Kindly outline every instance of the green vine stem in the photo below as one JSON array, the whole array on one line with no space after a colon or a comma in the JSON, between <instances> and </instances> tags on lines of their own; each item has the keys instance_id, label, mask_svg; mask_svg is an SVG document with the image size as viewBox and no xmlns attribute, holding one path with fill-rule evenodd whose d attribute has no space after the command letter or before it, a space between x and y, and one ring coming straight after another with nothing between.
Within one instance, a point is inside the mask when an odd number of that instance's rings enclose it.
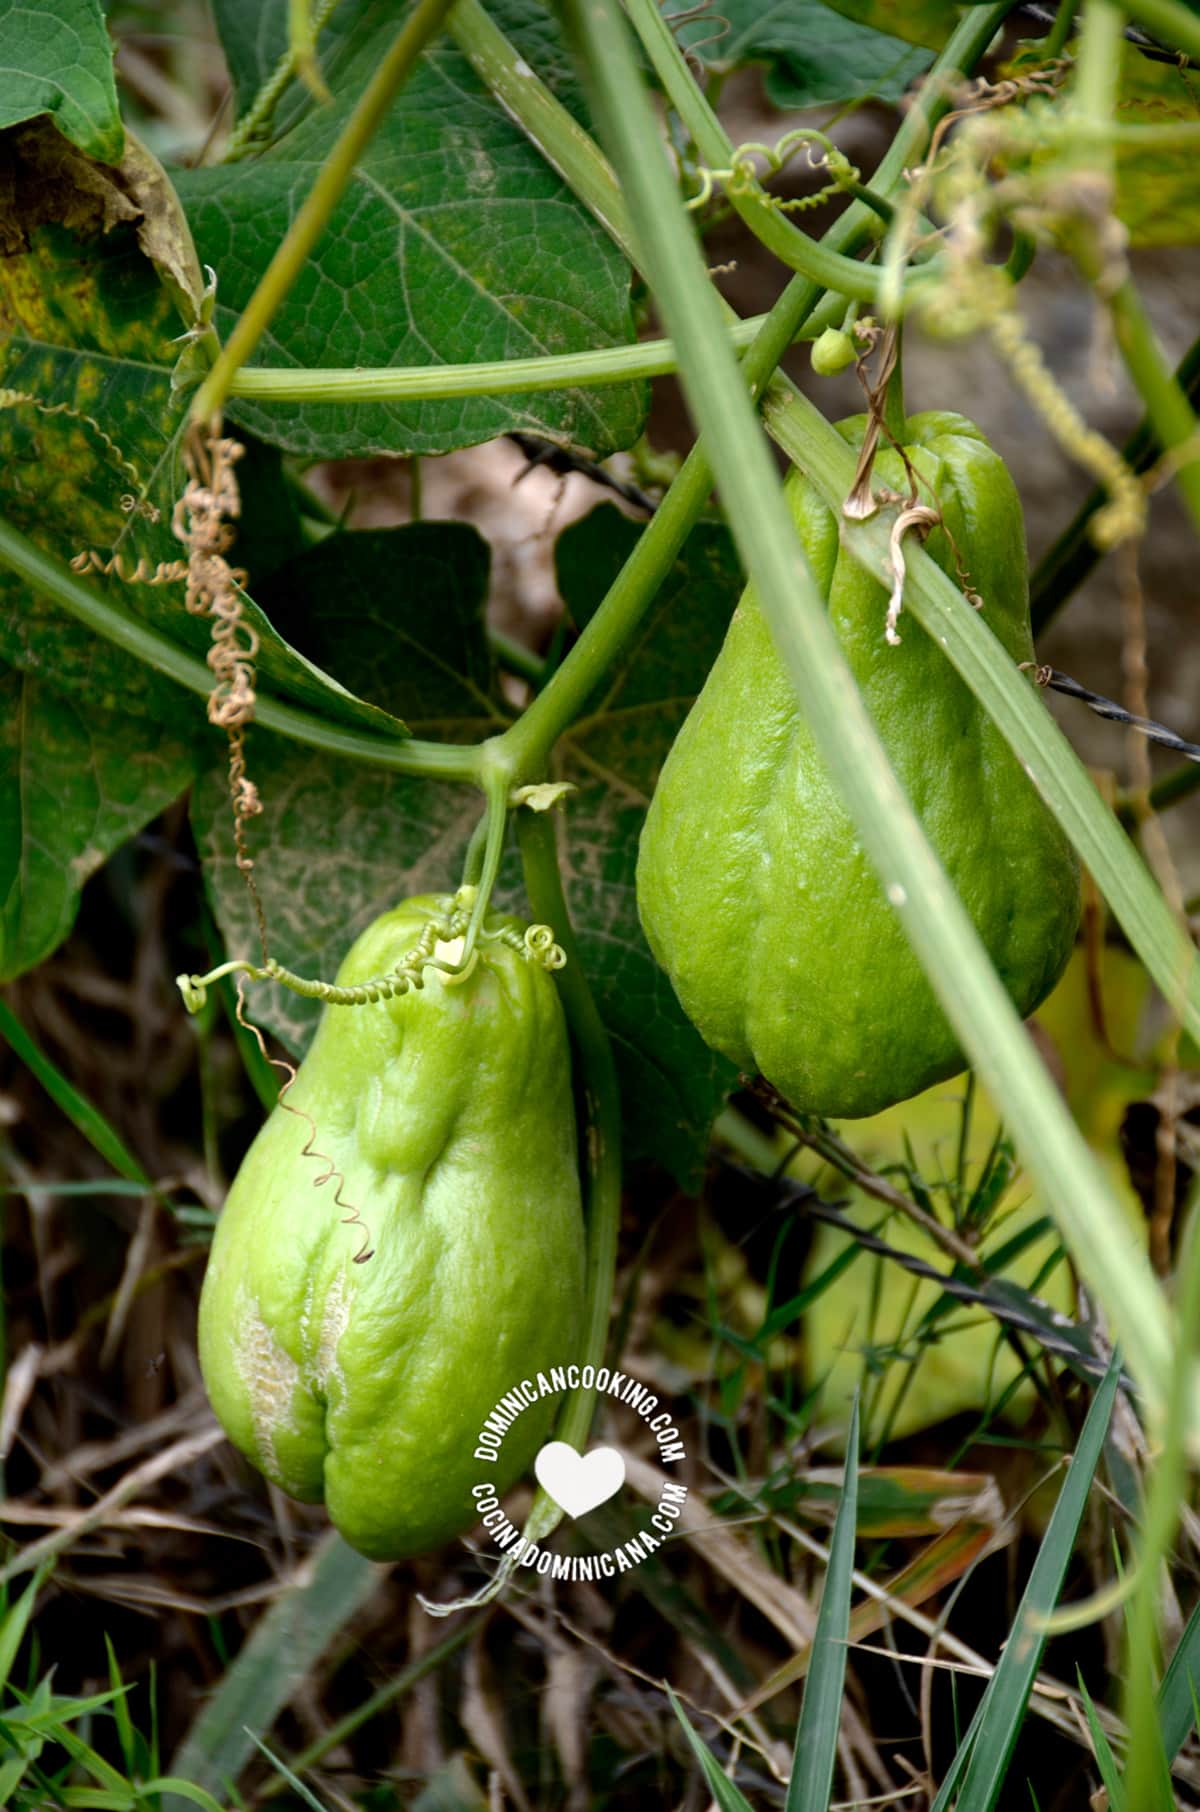
<instances>
[{"instance_id":1,"label":"green vine stem","mask_svg":"<svg viewBox=\"0 0 1200 1812\"><path fill-rule=\"evenodd\" d=\"M49 598L96 633L190 691L207 698L212 691L213 675L204 660L190 654L132 612L122 608L79 579L71 570L0 517L0 560L39 593ZM427 742L401 735L393 736L339 727L302 708L257 694L255 722L326 753L408 773L454 781L479 782L481 759L478 747Z\"/></svg>"},{"instance_id":2,"label":"green vine stem","mask_svg":"<svg viewBox=\"0 0 1200 1812\"><path fill-rule=\"evenodd\" d=\"M722 330L720 309L666 163L657 125L616 0L560 0L627 200L648 278L680 356L685 393L706 442L734 534L814 739L927 975L977 1071L1011 1127L1026 1166L1041 1188L1081 1273L1106 1311L1142 1388L1152 1421L1161 1418L1171 1364L1172 1318L1167 1302L1101 1168L1049 1078L889 764L845 662L799 546L776 472ZM1125 851L1136 862L1110 817L1106 819Z\"/></svg>"},{"instance_id":3,"label":"green vine stem","mask_svg":"<svg viewBox=\"0 0 1200 1812\"><path fill-rule=\"evenodd\" d=\"M423 49L440 29L455 0L419 0L368 83L242 314L195 396L191 412L193 421L205 424L221 414L234 374L246 362L294 281L353 174L354 168L398 90L402 87Z\"/></svg>"},{"instance_id":4,"label":"green vine stem","mask_svg":"<svg viewBox=\"0 0 1200 1812\"><path fill-rule=\"evenodd\" d=\"M1092 519L1108 500L1107 491L1096 485L1052 547L1044 554L1031 578L1031 615L1035 634L1045 627L1086 579L1102 555L1088 532ZM1145 473L1162 454L1162 446L1150 420L1145 418L1120 450L1123 462L1136 474ZM1191 345L1174 374L1174 380L1192 405L1200 401L1200 338Z\"/></svg>"},{"instance_id":5,"label":"green vine stem","mask_svg":"<svg viewBox=\"0 0 1200 1812\"><path fill-rule=\"evenodd\" d=\"M242 368L231 381L229 395L261 401L397 402L499 395L574 387L599 387L675 373L678 363L672 341L659 338L574 353L444 366L302 369L260 366ZM740 348L750 344L766 319L766 315L730 320L728 331L731 344Z\"/></svg>"},{"instance_id":6,"label":"green vine stem","mask_svg":"<svg viewBox=\"0 0 1200 1812\"><path fill-rule=\"evenodd\" d=\"M507 828L510 790L509 777L503 767L489 764L486 759L481 762L479 779L485 793L484 838L477 888L465 937L462 962L465 967L471 960L495 886L499 871Z\"/></svg>"}]
</instances>

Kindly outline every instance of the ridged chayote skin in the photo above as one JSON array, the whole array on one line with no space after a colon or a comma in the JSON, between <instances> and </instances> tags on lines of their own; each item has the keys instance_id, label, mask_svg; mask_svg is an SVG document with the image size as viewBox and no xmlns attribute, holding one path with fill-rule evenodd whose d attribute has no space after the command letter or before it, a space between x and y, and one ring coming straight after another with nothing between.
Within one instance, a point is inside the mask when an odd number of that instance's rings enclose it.
<instances>
[{"instance_id":1,"label":"ridged chayote skin","mask_svg":"<svg viewBox=\"0 0 1200 1812\"><path fill-rule=\"evenodd\" d=\"M748 1072L760 1072L801 1111L836 1117L868 1116L961 1070L965 1060L817 752L751 586L739 601L724 646L665 763L642 834L637 879L639 910L649 943L702 1037ZM1078 920L1079 874L1072 850L1004 741L942 651L907 613L900 618L900 646L885 641L886 592L840 548L837 521L810 485L794 472L787 483L791 509L839 641L900 780L1022 1016L1032 1012L1063 973ZM958 415L929 412L909 418L907 455L922 479L921 502L936 497L990 628L1014 663L1032 660L1025 540L1019 500L1005 466L973 425ZM887 450L876 459L875 482L908 494L900 456ZM949 539L939 526L926 549L952 577L957 567ZM865 417L838 425L852 445L861 443Z\"/></svg>"},{"instance_id":2,"label":"ridged chayote skin","mask_svg":"<svg viewBox=\"0 0 1200 1812\"><path fill-rule=\"evenodd\" d=\"M275 1108L243 1162L219 1220L200 1303L200 1358L212 1405L234 1444L283 1490L304 1501L323 1500L348 1543L374 1559L393 1559L435 1548L475 1522L471 1483L486 1479L502 1490L527 1467L545 1436L554 1401L522 1413L505 1436L494 1468L472 1458L480 1428L500 1396L533 1372L577 1359L585 1257L566 1027L554 980L543 966L494 934L525 931L520 921L488 915L475 966L465 979L448 980L426 967L423 988L367 1005L328 1007L285 1106ZM345 988L394 970L408 957L428 920L449 915L453 898L412 898L375 921L350 949L336 981ZM335 1182L314 1186L326 1165L303 1153L310 1127L290 1106L313 1118L316 1148L344 1173L341 1198L359 1211L360 1221L346 1225ZM372 1256L356 1263L368 1237Z\"/></svg>"}]
</instances>

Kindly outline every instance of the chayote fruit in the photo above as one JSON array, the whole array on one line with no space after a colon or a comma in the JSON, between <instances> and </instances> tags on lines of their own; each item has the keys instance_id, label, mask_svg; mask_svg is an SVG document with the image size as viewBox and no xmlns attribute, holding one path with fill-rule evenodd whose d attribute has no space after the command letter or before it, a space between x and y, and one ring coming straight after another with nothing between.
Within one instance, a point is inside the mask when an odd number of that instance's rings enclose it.
<instances>
[{"instance_id":1,"label":"chayote fruit","mask_svg":"<svg viewBox=\"0 0 1200 1812\"><path fill-rule=\"evenodd\" d=\"M802 717L752 586L742 596L724 646L664 765L642 833L637 876L639 910L649 943L702 1037L748 1072L760 1072L800 1111L845 1118L871 1115L962 1069L964 1055L888 901ZM902 617L900 646L885 641L886 592L840 548L837 521L810 484L793 472L787 492L815 580L826 598L833 628L905 790L1021 1015L1032 1013L1063 972L1075 937L1079 897L1078 867L1071 848L1003 739L939 647L911 617ZM926 550L953 577L963 567L994 635L1014 662L1032 661L1025 541L1019 499L1004 464L973 425L956 414L930 413L908 418L906 453L922 482L921 501L937 500L949 531L933 529ZM876 458L875 481L907 494L903 462L891 449ZM861 444L865 417L839 424L850 444Z\"/></svg>"},{"instance_id":2,"label":"chayote fruit","mask_svg":"<svg viewBox=\"0 0 1200 1812\"><path fill-rule=\"evenodd\" d=\"M577 1360L582 1307L584 1246L567 1036L556 984L512 918L488 914L472 969L461 978L425 966L420 987L368 1005L328 1005L299 1075L248 1151L219 1220L200 1303L199 1356L212 1405L235 1446L296 1499L320 1501L348 1543L374 1559L394 1559L436 1547L475 1522L471 1483L486 1480L502 1491L525 1470L545 1437L554 1399L520 1414L503 1439L495 1467L473 1458L479 1431L500 1396L534 1372ZM409 959L431 920L448 940L466 924L460 897L412 898L377 919L351 947L336 980L345 989L394 971ZM447 941L432 953L454 961L462 947ZM314 1188L330 1161L342 1175Z\"/></svg>"}]
</instances>

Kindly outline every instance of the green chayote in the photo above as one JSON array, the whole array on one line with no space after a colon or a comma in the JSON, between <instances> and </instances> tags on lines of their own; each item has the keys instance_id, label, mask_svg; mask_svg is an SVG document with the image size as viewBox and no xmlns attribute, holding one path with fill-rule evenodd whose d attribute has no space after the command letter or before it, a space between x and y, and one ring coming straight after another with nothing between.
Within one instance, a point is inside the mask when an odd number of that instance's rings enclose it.
<instances>
[{"instance_id":1,"label":"green chayote","mask_svg":"<svg viewBox=\"0 0 1200 1812\"><path fill-rule=\"evenodd\" d=\"M479 1430L500 1396L532 1373L577 1359L583 1292L584 1246L567 1036L556 984L517 920L489 913L470 972L454 977L427 965L420 987L363 1005L328 1005L298 1077L247 1153L220 1217L200 1303L200 1362L213 1407L235 1445L287 1493L306 1501L322 1500L345 1539L371 1558L391 1559L434 1548L474 1523L470 1485L481 1477L502 1490L525 1470L545 1436L554 1400L520 1415L506 1435L494 1468L473 1458ZM350 949L336 981L344 989L395 971L409 961L424 931L432 955L453 961L461 950L461 897L412 898L376 920ZM330 1162L341 1175L317 1187Z\"/></svg>"},{"instance_id":2,"label":"green chayote","mask_svg":"<svg viewBox=\"0 0 1200 1812\"><path fill-rule=\"evenodd\" d=\"M649 943L702 1037L749 1072L760 1072L800 1110L842 1118L874 1114L963 1068L963 1053L887 899L813 742L752 587L744 593L716 662L664 765L642 834L637 877L639 909ZM810 484L793 472L787 492L814 577L890 760L1021 1014L1033 1012L1063 972L1073 943L1079 911L1078 869L1074 853L1002 737L935 642L908 616L897 647L884 640L887 593L840 547L838 522ZM952 576L965 573L1002 648L1016 663L1033 660L1024 533L1019 500L1004 464L973 425L956 414L930 413L908 418L906 454L920 481L920 501L939 505L945 526L931 532L927 551ZM889 449L875 460L875 482L906 494L910 486L900 456ZM851 444L861 443L865 417L839 424Z\"/></svg>"}]
</instances>

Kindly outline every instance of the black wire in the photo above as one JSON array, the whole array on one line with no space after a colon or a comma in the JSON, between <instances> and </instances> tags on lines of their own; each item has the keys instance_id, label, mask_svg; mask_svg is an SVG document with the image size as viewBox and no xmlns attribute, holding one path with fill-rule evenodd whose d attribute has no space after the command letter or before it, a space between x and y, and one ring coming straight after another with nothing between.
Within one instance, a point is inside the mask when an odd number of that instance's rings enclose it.
<instances>
[{"instance_id":1,"label":"black wire","mask_svg":"<svg viewBox=\"0 0 1200 1812\"><path fill-rule=\"evenodd\" d=\"M651 515L657 511L657 503L635 484L620 480L602 466L584 456L540 437L514 432L506 437L517 446L529 462L513 482L518 483L537 467L544 467L561 475L579 473L598 485L614 492L636 507Z\"/></svg>"},{"instance_id":2,"label":"black wire","mask_svg":"<svg viewBox=\"0 0 1200 1812\"><path fill-rule=\"evenodd\" d=\"M1153 721L1130 713L1117 703L1091 691L1069 676L1052 668L1040 670L1039 679L1051 689L1077 699L1085 704L1097 715L1136 730L1151 740L1183 756L1190 761L1200 762L1200 745L1187 741L1175 732Z\"/></svg>"}]
</instances>

